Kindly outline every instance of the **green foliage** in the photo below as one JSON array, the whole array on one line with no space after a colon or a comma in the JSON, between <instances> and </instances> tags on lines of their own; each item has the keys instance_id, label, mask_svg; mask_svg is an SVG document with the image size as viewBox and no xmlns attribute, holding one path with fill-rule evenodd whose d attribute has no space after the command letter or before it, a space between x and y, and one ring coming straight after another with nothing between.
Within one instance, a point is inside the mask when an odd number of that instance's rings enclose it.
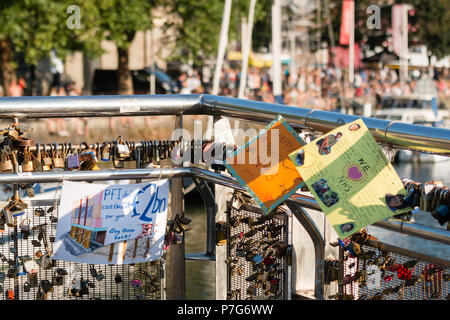
<instances>
[{"instance_id":1,"label":"green foliage","mask_svg":"<svg viewBox=\"0 0 450 320\"><path fill-rule=\"evenodd\" d=\"M13 45L16 52L23 52L27 63L35 65L42 58L48 55L48 53L55 45L55 43L60 43L57 38L60 28L65 26L64 17L65 9L63 1L29 0L18 0L9 2L2 2L0 9L0 38L9 40Z\"/></svg>"},{"instance_id":2,"label":"green foliage","mask_svg":"<svg viewBox=\"0 0 450 320\"><path fill-rule=\"evenodd\" d=\"M170 29L176 32L172 37L166 37L165 42L168 43L175 41L176 44L171 58L179 59L186 63L190 58L195 62L198 62L205 58L214 57L217 52L220 31L225 1L197 0L168 0L163 2L164 7L168 13L175 17L174 21L168 22L165 26L166 32ZM233 0L232 5L229 30L229 40L236 39L240 40L240 29L236 26L240 25L241 18L248 16L250 0ZM257 0L255 7L254 25L267 20L267 14L270 13L271 0Z\"/></svg>"},{"instance_id":3,"label":"green foliage","mask_svg":"<svg viewBox=\"0 0 450 320\"><path fill-rule=\"evenodd\" d=\"M450 0L439 0L427 1L411 0L411 4L415 7L414 13L415 12L414 16L408 18L410 19L412 25L415 25L417 29L416 38L426 44L431 52L439 58L440 58L450 53L450 48Z\"/></svg>"},{"instance_id":4,"label":"green foliage","mask_svg":"<svg viewBox=\"0 0 450 320\"><path fill-rule=\"evenodd\" d=\"M150 29L152 25L151 9L154 5L156 1L148 0L90 0L95 4L94 6L98 13L97 19L98 19L97 25L99 29L97 32L102 34L105 33L107 39L112 41L120 48L127 49L134 38L136 31Z\"/></svg>"},{"instance_id":5,"label":"green foliage","mask_svg":"<svg viewBox=\"0 0 450 320\"><path fill-rule=\"evenodd\" d=\"M397 0L393 3L402 4L408 3L414 7L414 15L408 16L408 21L411 27L409 31L409 42L416 42L425 44L432 53L439 57L449 54L450 48L450 16L450 0L435 0L431 1L421 0ZM357 0L355 3L355 41L364 43L371 48L383 45L387 40L390 35L391 23L391 4L387 4L386 0ZM339 40L342 6L342 0L328 0L334 35L337 45ZM371 30L366 27L366 22L371 14L367 12L367 8L373 4L378 5L381 10L381 26L380 30L375 29ZM327 40L328 36L325 26L322 30L322 39ZM325 17L323 21L325 24Z\"/></svg>"},{"instance_id":6,"label":"green foliage","mask_svg":"<svg viewBox=\"0 0 450 320\"><path fill-rule=\"evenodd\" d=\"M40 59L47 57L52 49L56 50L58 56L63 57L75 50L79 50L90 56L96 56L102 53L101 42L104 39L112 40L119 47L128 49L136 31L151 28L151 18L150 11L154 2L150 0L15 0L0 2L0 39L9 39L13 45L14 51L22 53L27 64L36 65ZM77 5L80 9L80 16L81 28L67 28L67 21L73 13L67 13L67 8L72 5Z\"/></svg>"}]
</instances>

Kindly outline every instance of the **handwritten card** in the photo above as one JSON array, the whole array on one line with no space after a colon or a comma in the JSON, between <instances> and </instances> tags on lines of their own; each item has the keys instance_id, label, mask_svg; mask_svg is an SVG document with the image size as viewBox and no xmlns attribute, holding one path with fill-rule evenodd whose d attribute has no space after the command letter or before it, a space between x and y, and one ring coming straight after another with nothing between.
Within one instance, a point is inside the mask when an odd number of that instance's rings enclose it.
<instances>
[{"instance_id":1,"label":"handwritten card","mask_svg":"<svg viewBox=\"0 0 450 320\"><path fill-rule=\"evenodd\" d=\"M391 164L387 159L363 121L361 119L340 127L318 138L307 145L293 152L289 156L325 214L342 240L361 229L382 219L411 210L405 199L406 192L400 179Z\"/></svg>"},{"instance_id":2,"label":"handwritten card","mask_svg":"<svg viewBox=\"0 0 450 320\"><path fill-rule=\"evenodd\" d=\"M59 218L56 232L53 259L89 263L111 263L111 257L105 261L109 254L108 247L115 244L131 242L132 246L127 248L133 252L128 255L134 259L126 259L126 252L123 252L124 263L134 263L157 259L161 254L167 220L168 196L168 179L137 184L94 184L75 182L64 182L62 191Z\"/></svg>"},{"instance_id":3,"label":"handwritten card","mask_svg":"<svg viewBox=\"0 0 450 320\"><path fill-rule=\"evenodd\" d=\"M269 124L266 129L261 131L256 137L240 147L234 152L227 156L225 164L229 171L250 194L265 213L269 213L304 184L300 175L293 164L289 159L289 154L295 150L306 144L282 117L279 116Z\"/></svg>"}]
</instances>

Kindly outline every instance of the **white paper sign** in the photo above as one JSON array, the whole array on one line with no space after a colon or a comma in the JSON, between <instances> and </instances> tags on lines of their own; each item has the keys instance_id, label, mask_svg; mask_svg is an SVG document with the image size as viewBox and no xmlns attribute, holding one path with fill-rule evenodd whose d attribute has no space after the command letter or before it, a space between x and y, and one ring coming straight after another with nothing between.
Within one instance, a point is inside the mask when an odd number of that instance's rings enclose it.
<instances>
[{"instance_id":1,"label":"white paper sign","mask_svg":"<svg viewBox=\"0 0 450 320\"><path fill-rule=\"evenodd\" d=\"M123 264L136 263L158 259L161 255L167 221L168 195L169 188L167 179L137 184L118 184L114 185L71 182L63 182L58 222L55 239L53 259L94 264Z\"/></svg>"}]
</instances>

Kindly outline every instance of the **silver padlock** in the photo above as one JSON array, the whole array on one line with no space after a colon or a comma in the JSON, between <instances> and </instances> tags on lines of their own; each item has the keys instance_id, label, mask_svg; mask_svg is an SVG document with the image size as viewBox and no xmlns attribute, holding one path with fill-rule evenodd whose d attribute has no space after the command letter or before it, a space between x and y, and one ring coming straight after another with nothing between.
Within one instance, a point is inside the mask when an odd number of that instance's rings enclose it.
<instances>
[{"instance_id":1,"label":"silver padlock","mask_svg":"<svg viewBox=\"0 0 450 320\"><path fill-rule=\"evenodd\" d=\"M27 236L31 233L30 228L30 219L26 218L27 219L23 219L20 224L19 227L22 233Z\"/></svg>"},{"instance_id":2,"label":"silver padlock","mask_svg":"<svg viewBox=\"0 0 450 320\"><path fill-rule=\"evenodd\" d=\"M14 227L16 226L16 222L15 224L14 219L11 212L6 208L5 207L2 211L3 216L6 224L8 227Z\"/></svg>"}]
</instances>

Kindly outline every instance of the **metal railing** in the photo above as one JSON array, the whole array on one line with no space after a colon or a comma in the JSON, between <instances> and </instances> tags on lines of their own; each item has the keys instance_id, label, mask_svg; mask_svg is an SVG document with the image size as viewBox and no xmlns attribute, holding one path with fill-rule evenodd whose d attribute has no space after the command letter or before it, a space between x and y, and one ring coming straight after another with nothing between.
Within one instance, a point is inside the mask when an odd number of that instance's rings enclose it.
<instances>
[{"instance_id":1,"label":"metal railing","mask_svg":"<svg viewBox=\"0 0 450 320\"><path fill-rule=\"evenodd\" d=\"M277 115L281 115L294 127L307 128L324 133L357 119L362 118L374 137L379 143L398 148L450 156L450 130L441 128L429 127L379 119L362 117L333 112L325 111L225 97L209 95L154 95L114 96L101 96L38 97L10 97L0 99L0 118L14 118L23 119L77 117L167 115L200 115L223 116L263 123L270 123Z\"/></svg>"},{"instance_id":2,"label":"metal railing","mask_svg":"<svg viewBox=\"0 0 450 320\"><path fill-rule=\"evenodd\" d=\"M181 116L186 115L210 115L216 118L229 117L261 123L268 123L281 114L294 128L311 130L324 133L349 122L362 118L378 143L395 148L450 156L450 130L422 126L324 111L224 97L207 95L165 95L145 96L96 96L0 98L0 118L26 119L80 117L151 116L176 115L179 120L176 127L182 127ZM133 179L159 179L164 178L175 179L187 177L192 178L204 201L207 214L207 244L205 253L185 255L183 249L183 259L204 260L215 260L215 242L214 227L217 204L213 194L206 182L225 187L245 191L234 178L204 169L192 167L106 170L83 172L40 172L4 174L0 175L0 183L20 184L71 181L91 181ZM324 245L322 235L303 208L321 210L314 198L307 195L295 194L285 202L313 240L316 257L315 272L316 278L314 294L317 299L324 298L324 282L323 275ZM373 224L380 228L446 244L450 244L450 231L418 225L405 222L383 221ZM184 297L182 292L172 298L180 299ZM176 272L177 265L171 271Z\"/></svg>"}]
</instances>

